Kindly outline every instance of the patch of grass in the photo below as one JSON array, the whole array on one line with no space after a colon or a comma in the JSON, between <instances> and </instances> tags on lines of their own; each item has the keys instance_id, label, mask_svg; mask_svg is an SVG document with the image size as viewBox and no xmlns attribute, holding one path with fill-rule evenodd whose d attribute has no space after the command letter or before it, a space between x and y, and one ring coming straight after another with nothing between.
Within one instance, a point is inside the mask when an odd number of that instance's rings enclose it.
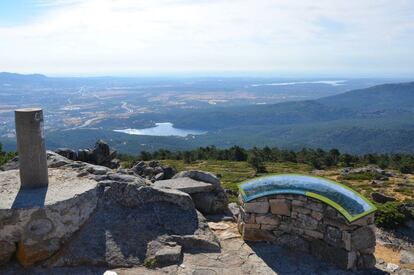
<instances>
[{"instance_id":1,"label":"patch of grass","mask_svg":"<svg viewBox=\"0 0 414 275\"><path fill-rule=\"evenodd\" d=\"M309 174L313 171L312 167L306 164L301 164L289 162L265 162L266 169L267 173L256 174L253 168L246 161L207 160L203 160L187 163L181 160L161 160L162 165L171 166L175 168L179 171L188 170L203 170L218 175L224 188L238 192L238 184L246 180L259 176L265 176L271 174L291 173L304 174ZM349 177L345 179L339 176L340 170L336 169L321 170L320 176L336 180L357 191L369 199L372 192L377 191L383 193L394 188L401 188L396 186L396 179L392 178L388 181L384 182L380 185L371 185L371 181L375 175L368 173L362 174L358 174L354 177ZM414 199L414 194L406 189L397 189L409 199ZM237 196L232 194L229 198L229 202L237 202Z\"/></svg>"},{"instance_id":2,"label":"patch of grass","mask_svg":"<svg viewBox=\"0 0 414 275\"><path fill-rule=\"evenodd\" d=\"M143 261L145 262L143 263L145 267L152 269L154 269L156 267L157 263L156 259L154 258L147 258Z\"/></svg>"},{"instance_id":3,"label":"patch of grass","mask_svg":"<svg viewBox=\"0 0 414 275\"><path fill-rule=\"evenodd\" d=\"M0 166L6 163L16 156L18 154L14 152L2 152L1 146L0 148Z\"/></svg>"},{"instance_id":4,"label":"patch of grass","mask_svg":"<svg viewBox=\"0 0 414 275\"><path fill-rule=\"evenodd\" d=\"M365 180L377 180L381 179L381 176L377 174L368 172L361 172L359 173L352 173L345 175L341 176L341 179L346 180L364 181Z\"/></svg>"},{"instance_id":5,"label":"patch of grass","mask_svg":"<svg viewBox=\"0 0 414 275\"><path fill-rule=\"evenodd\" d=\"M208 160L198 161L191 163L185 163L181 160L163 160L160 162L164 165L171 166L179 171L188 170L204 170L220 176L221 181L223 188L238 192L238 184L246 180L259 176L263 176L276 173L308 173L313 170L309 165L286 162L281 163L279 162L265 162L266 169L267 173L260 174L256 174L253 168L245 161ZM233 195L229 197L229 202L237 202L237 196Z\"/></svg>"},{"instance_id":6,"label":"patch of grass","mask_svg":"<svg viewBox=\"0 0 414 275\"><path fill-rule=\"evenodd\" d=\"M394 189L394 191L405 195L408 196L412 196L414 192L414 189L411 187L407 187L401 186L403 187L398 187Z\"/></svg>"}]
</instances>

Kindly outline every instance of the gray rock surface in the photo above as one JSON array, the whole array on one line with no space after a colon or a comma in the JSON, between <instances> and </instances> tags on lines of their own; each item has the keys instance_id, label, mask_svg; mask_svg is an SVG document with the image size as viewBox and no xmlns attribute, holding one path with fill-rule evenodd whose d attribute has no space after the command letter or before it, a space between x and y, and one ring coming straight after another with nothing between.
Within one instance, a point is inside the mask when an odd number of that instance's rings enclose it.
<instances>
[{"instance_id":1,"label":"gray rock surface","mask_svg":"<svg viewBox=\"0 0 414 275\"><path fill-rule=\"evenodd\" d=\"M52 151L47 150L49 151L46 151L48 167L51 168L57 168L71 163L71 160L68 159ZM0 167L0 171L7 171L12 170L19 169L19 160L18 155L11 160L7 163Z\"/></svg>"},{"instance_id":2,"label":"gray rock surface","mask_svg":"<svg viewBox=\"0 0 414 275\"><path fill-rule=\"evenodd\" d=\"M213 232L217 235L222 245L221 251L205 253L191 253L184 251L183 256L178 265L174 265L153 269L149 269L143 266L127 268L111 268L87 266L71 267L60 267L52 269L48 269L40 267L30 269L30 274L37 275L49 274L54 275L71 275L75 274L108 275L114 275L114 273L104 272L110 270L120 275L159 275L174 274L179 275L212 274L220 275L249 274L259 274L263 275L282 274L292 275L297 274L351 275L360 274L383 274L385 273L377 269L372 269L365 272L344 271L322 260L316 258L305 253L296 252L277 245L264 243L245 243L239 236L235 223L231 222L210 223L211 228L219 228ZM12 265L4 268L0 268L0 274L9 275L26 275L29 271L16 265ZM411 275L410 271L401 269L397 274Z\"/></svg>"},{"instance_id":3,"label":"gray rock surface","mask_svg":"<svg viewBox=\"0 0 414 275\"><path fill-rule=\"evenodd\" d=\"M220 246L217 240L203 219L196 211L190 196L177 190L160 189L129 182L112 182L104 186L96 211L77 235L58 256L48 261L48 266L74 266L82 264L103 265L114 267L121 266L125 267L143 264L147 256L147 245L154 241L169 246L169 242L174 242L186 249L220 250Z\"/></svg>"},{"instance_id":4,"label":"gray rock surface","mask_svg":"<svg viewBox=\"0 0 414 275\"><path fill-rule=\"evenodd\" d=\"M0 210L0 242L3 246L0 261L5 263L16 253L14 243L20 243L17 249L18 261L25 266L30 266L38 262L45 262L49 266L103 265L108 266L130 266L141 265L147 256L148 244L154 242L162 245L152 256L162 265L180 261L182 251L220 251L220 245L201 214L195 210L193 201L189 195L178 190L161 188L150 186L150 182L128 170L115 171L102 166L70 160L56 153L48 151L48 161L50 169L50 185L44 189L18 190L18 170L11 170L0 173L0 207L7 208L5 212ZM200 183L209 186L212 184Z\"/></svg>"},{"instance_id":5,"label":"gray rock surface","mask_svg":"<svg viewBox=\"0 0 414 275\"><path fill-rule=\"evenodd\" d=\"M89 191L94 190L97 184L96 181L86 178L79 178L76 172L71 169L53 169L49 169L49 186L46 188L20 189L19 170L14 170L6 171L0 173L0 210L27 209L33 207L42 207L65 201Z\"/></svg>"},{"instance_id":6,"label":"gray rock surface","mask_svg":"<svg viewBox=\"0 0 414 275\"><path fill-rule=\"evenodd\" d=\"M198 170L191 170L189 171L184 171L180 172L173 177L173 179L182 178L183 178L187 177L197 181L200 181L213 184L217 190L222 189L222 187L220 183L220 180L213 174L212 173Z\"/></svg>"},{"instance_id":7,"label":"gray rock surface","mask_svg":"<svg viewBox=\"0 0 414 275\"><path fill-rule=\"evenodd\" d=\"M231 214L234 218L236 220L240 212L239 205L238 207L237 203L229 203L228 205L228 209Z\"/></svg>"},{"instance_id":8,"label":"gray rock surface","mask_svg":"<svg viewBox=\"0 0 414 275\"><path fill-rule=\"evenodd\" d=\"M4 264L8 263L14 254L16 250L16 246L15 243L4 240L0 240L0 266Z\"/></svg>"},{"instance_id":9,"label":"gray rock surface","mask_svg":"<svg viewBox=\"0 0 414 275\"><path fill-rule=\"evenodd\" d=\"M146 262L154 260L153 265L159 267L165 266L178 263L181 259L182 255L182 247L175 242L171 242L163 243L156 241L152 241L147 245Z\"/></svg>"},{"instance_id":10,"label":"gray rock surface","mask_svg":"<svg viewBox=\"0 0 414 275\"><path fill-rule=\"evenodd\" d=\"M394 176L393 173L382 169L375 165L366 165L368 166L354 168L346 167L348 168L343 168L341 172L342 175L354 174L363 173L369 173L373 175L374 175L375 179L380 180L388 180L388 178Z\"/></svg>"},{"instance_id":11,"label":"gray rock surface","mask_svg":"<svg viewBox=\"0 0 414 275\"><path fill-rule=\"evenodd\" d=\"M371 198L376 202L381 203L385 203L391 201L395 201L396 199L396 198L378 192L374 192L372 193L371 194Z\"/></svg>"},{"instance_id":12,"label":"gray rock surface","mask_svg":"<svg viewBox=\"0 0 414 275\"><path fill-rule=\"evenodd\" d=\"M94 149L90 150L91 149L81 149L76 152L74 150L67 148L60 148L54 151L58 154L70 160L77 161L81 161L99 165L108 167L114 169L119 167L120 161L116 158L117 154L116 151L112 150L107 143L102 140L98 140L95 145Z\"/></svg>"},{"instance_id":13,"label":"gray rock surface","mask_svg":"<svg viewBox=\"0 0 414 275\"><path fill-rule=\"evenodd\" d=\"M18 244L17 258L22 265L28 266L52 256L68 238L81 227L95 209L97 202L97 182L87 178L78 178L76 171L64 169L49 169L49 186L45 188L25 189L19 189L19 170L12 170L0 173L0 240Z\"/></svg>"},{"instance_id":14,"label":"gray rock surface","mask_svg":"<svg viewBox=\"0 0 414 275\"><path fill-rule=\"evenodd\" d=\"M68 159L76 161L77 159L77 152L74 151L74 150L67 148L59 148L55 150L56 153L62 156L63 156Z\"/></svg>"},{"instance_id":15,"label":"gray rock surface","mask_svg":"<svg viewBox=\"0 0 414 275\"><path fill-rule=\"evenodd\" d=\"M222 187L218 178L211 173L197 170L192 170L188 171L182 171L177 174L169 181L165 183L161 183L155 182L155 185L167 185L179 187L181 190L190 194L197 209L204 214L220 214L226 212L228 201L227 196Z\"/></svg>"},{"instance_id":16,"label":"gray rock surface","mask_svg":"<svg viewBox=\"0 0 414 275\"><path fill-rule=\"evenodd\" d=\"M155 181L171 179L177 172L174 168L162 166L159 161L152 161L148 162L148 166L144 161L140 161L136 163L135 163L131 169L129 169L135 173L135 174L143 177L152 181Z\"/></svg>"},{"instance_id":17,"label":"gray rock surface","mask_svg":"<svg viewBox=\"0 0 414 275\"><path fill-rule=\"evenodd\" d=\"M224 192L220 192L214 191L216 192L205 192L195 193L191 194L191 198L192 197L197 209L203 213L206 214L212 214L223 213L227 210L227 206L228 202L227 197Z\"/></svg>"},{"instance_id":18,"label":"gray rock surface","mask_svg":"<svg viewBox=\"0 0 414 275\"><path fill-rule=\"evenodd\" d=\"M414 264L414 251L402 250L401 253L400 259L400 263L405 264Z\"/></svg>"},{"instance_id":19,"label":"gray rock surface","mask_svg":"<svg viewBox=\"0 0 414 275\"><path fill-rule=\"evenodd\" d=\"M8 162L6 163L1 166L0 167L0 171L6 171L10 170L19 169L18 156L15 157Z\"/></svg>"},{"instance_id":20,"label":"gray rock surface","mask_svg":"<svg viewBox=\"0 0 414 275\"><path fill-rule=\"evenodd\" d=\"M91 161L95 164L105 166L112 168L116 168L119 166L113 166L111 165L111 161L116 158L116 151L112 150L107 143L102 140L98 140L96 143L91 155Z\"/></svg>"},{"instance_id":21,"label":"gray rock surface","mask_svg":"<svg viewBox=\"0 0 414 275\"><path fill-rule=\"evenodd\" d=\"M212 184L194 180L190 178L184 177L186 178L179 178L167 180L155 181L154 186L162 188L174 189L179 190L188 194L198 193L203 192L210 192L214 190L215 188Z\"/></svg>"}]
</instances>

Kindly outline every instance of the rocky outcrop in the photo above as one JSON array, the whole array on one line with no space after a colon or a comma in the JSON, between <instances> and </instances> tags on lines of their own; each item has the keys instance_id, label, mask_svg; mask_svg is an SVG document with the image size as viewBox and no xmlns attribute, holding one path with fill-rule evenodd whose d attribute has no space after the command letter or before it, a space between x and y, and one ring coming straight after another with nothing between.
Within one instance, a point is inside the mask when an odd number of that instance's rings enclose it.
<instances>
[{"instance_id":1,"label":"rocky outcrop","mask_svg":"<svg viewBox=\"0 0 414 275\"><path fill-rule=\"evenodd\" d=\"M16 251L16 246L14 242L11 242L7 240L0 240L0 265L2 265L8 263Z\"/></svg>"},{"instance_id":2,"label":"rocky outcrop","mask_svg":"<svg viewBox=\"0 0 414 275\"><path fill-rule=\"evenodd\" d=\"M95 209L97 201L96 181L85 178L79 178L74 170L49 169L49 184L48 188L24 189L19 189L19 175L17 170L11 170L0 174L0 182L2 182L0 193L0 241L9 243L4 251L14 252L12 247L17 244L17 257L22 266L28 266L52 256L71 235L79 229Z\"/></svg>"},{"instance_id":3,"label":"rocky outcrop","mask_svg":"<svg viewBox=\"0 0 414 275\"><path fill-rule=\"evenodd\" d=\"M393 173L382 169L377 166L373 165L369 165L367 166L355 168L347 167L342 169L341 174L343 176L350 175L348 174L353 174L368 173L373 175L376 180L388 180L389 178L394 176Z\"/></svg>"},{"instance_id":4,"label":"rocky outcrop","mask_svg":"<svg viewBox=\"0 0 414 275\"><path fill-rule=\"evenodd\" d=\"M219 250L220 246L216 238L209 229L204 219L196 211L190 196L180 191L162 189L125 182L110 182L102 181L103 189L95 212L82 229L71 241L61 253L47 262L49 266L74 266L83 264L98 265L103 265L111 267L125 267L137 265L142 265L147 258L162 259L162 263L169 263L173 260L179 260L178 256L171 255L172 251L182 247L186 250L203 248L204 251ZM154 251L154 243L157 243L158 251Z\"/></svg>"},{"instance_id":5,"label":"rocky outcrop","mask_svg":"<svg viewBox=\"0 0 414 275\"><path fill-rule=\"evenodd\" d=\"M327 260L344 269L361 269L372 268L375 264L374 250L376 241L373 223L375 215L371 214L351 223L350 223L336 210L330 206L312 198L299 195L278 195L259 198L246 203L240 198L240 212L238 220L239 230L245 240L256 241L266 241L276 243L294 249L309 253Z\"/></svg>"},{"instance_id":6,"label":"rocky outcrop","mask_svg":"<svg viewBox=\"0 0 414 275\"><path fill-rule=\"evenodd\" d=\"M162 166L158 161L150 161L147 165L144 161L140 161L136 163L135 163L131 169L129 169L135 173L135 174L150 180L154 182L154 181L171 179L177 172L174 168Z\"/></svg>"},{"instance_id":7,"label":"rocky outcrop","mask_svg":"<svg viewBox=\"0 0 414 275\"><path fill-rule=\"evenodd\" d=\"M216 237L210 230L205 219L196 209L189 194L173 189L168 189L151 186L151 182L134 174L119 173L106 167L78 161L72 161L56 153L48 151L49 178L49 187L41 189L18 190L18 170L14 169L0 173L0 264L6 264L14 255L23 266L28 267L40 263L50 267L84 265L118 267L126 267L150 263L156 266L161 266L179 262L183 252L220 251L220 245ZM16 188L15 193L11 193L12 187Z\"/></svg>"},{"instance_id":8,"label":"rocky outcrop","mask_svg":"<svg viewBox=\"0 0 414 275\"><path fill-rule=\"evenodd\" d=\"M405 264L414 265L414 251L402 250L401 252L400 263Z\"/></svg>"},{"instance_id":9,"label":"rocky outcrop","mask_svg":"<svg viewBox=\"0 0 414 275\"><path fill-rule=\"evenodd\" d=\"M168 265L175 264L181 260L182 256L182 246L181 246L174 242L170 242L162 243L158 241L152 241L148 244L147 249L146 258L144 264L151 268L155 266L160 267L166 266Z\"/></svg>"},{"instance_id":10,"label":"rocky outcrop","mask_svg":"<svg viewBox=\"0 0 414 275\"><path fill-rule=\"evenodd\" d=\"M214 191L215 189L214 185L210 183L199 181L194 180L190 178L184 177L185 178L180 178L167 180L163 180L155 182L154 185L155 186L162 188L173 189L179 190L188 194L201 193L208 193Z\"/></svg>"},{"instance_id":11,"label":"rocky outcrop","mask_svg":"<svg viewBox=\"0 0 414 275\"><path fill-rule=\"evenodd\" d=\"M399 211L405 215L405 225L406 227L412 229L410 230L414 230L414 203L410 202L408 202L401 205Z\"/></svg>"},{"instance_id":12,"label":"rocky outcrop","mask_svg":"<svg viewBox=\"0 0 414 275\"><path fill-rule=\"evenodd\" d=\"M65 166L78 169L88 167L92 167L93 165L88 163L77 161L73 161L53 151L48 150L47 152L46 150L47 159L47 163L49 168L59 168ZM19 160L18 155L11 160L7 163L0 167L0 171L7 171L12 170L19 169ZM108 170L108 167L98 166L102 169L104 169Z\"/></svg>"},{"instance_id":13,"label":"rocky outcrop","mask_svg":"<svg viewBox=\"0 0 414 275\"><path fill-rule=\"evenodd\" d=\"M0 167L0 171L5 171L17 169L19 168L18 156L15 157L8 162L6 163L1 166Z\"/></svg>"},{"instance_id":14,"label":"rocky outcrop","mask_svg":"<svg viewBox=\"0 0 414 275\"><path fill-rule=\"evenodd\" d=\"M153 185L159 187L179 190L189 194L194 202L196 208L204 214L211 214L224 213L227 209L228 200L223 188L222 187L218 178L214 175L203 171L194 170L190 171L184 171L177 174L170 180L166 180L156 181Z\"/></svg>"},{"instance_id":15,"label":"rocky outcrop","mask_svg":"<svg viewBox=\"0 0 414 275\"><path fill-rule=\"evenodd\" d=\"M210 183L214 185L217 190L222 189L220 182L220 180L213 174L212 173L198 170L190 170L188 171L184 171L180 172L173 177L174 179L187 177L197 181L200 181Z\"/></svg>"},{"instance_id":16,"label":"rocky outcrop","mask_svg":"<svg viewBox=\"0 0 414 275\"><path fill-rule=\"evenodd\" d=\"M372 194L371 192L371 197L374 202L382 203L391 202L389 201L394 201L397 199L391 196L388 196L384 194L377 192L373 192Z\"/></svg>"},{"instance_id":17,"label":"rocky outcrop","mask_svg":"<svg viewBox=\"0 0 414 275\"><path fill-rule=\"evenodd\" d=\"M112 169L119 167L120 161L116 158L117 154L116 151L111 149L107 143L102 140L98 140L95 145L94 149L81 149L76 152L74 150L67 148L59 148L54 151L64 157L71 160L76 161L81 161L108 167Z\"/></svg>"}]
</instances>

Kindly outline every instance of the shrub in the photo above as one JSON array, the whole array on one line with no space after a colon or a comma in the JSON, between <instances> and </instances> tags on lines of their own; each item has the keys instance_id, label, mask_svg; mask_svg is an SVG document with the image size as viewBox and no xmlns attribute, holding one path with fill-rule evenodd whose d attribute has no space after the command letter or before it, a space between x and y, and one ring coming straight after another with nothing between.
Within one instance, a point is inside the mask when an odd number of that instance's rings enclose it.
<instances>
[{"instance_id":1,"label":"shrub","mask_svg":"<svg viewBox=\"0 0 414 275\"><path fill-rule=\"evenodd\" d=\"M399 171L404 174L412 174L414 171L414 169L412 165L404 164L400 166Z\"/></svg>"},{"instance_id":2,"label":"shrub","mask_svg":"<svg viewBox=\"0 0 414 275\"><path fill-rule=\"evenodd\" d=\"M145 262L143 263L145 267L152 269L154 269L156 267L157 263L156 259L154 258L147 258L143 261Z\"/></svg>"},{"instance_id":3,"label":"shrub","mask_svg":"<svg viewBox=\"0 0 414 275\"><path fill-rule=\"evenodd\" d=\"M264 163L260 157L256 155L251 155L253 156L249 156L248 160L248 164L257 172L255 173L264 173L266 172L266 168L264 164Z\"/></svg>"},{"instance_id":4,"label":"shrub","mask_svg":"<svg viewBox=\"0 0 414 275\"><path fill-rule=\"evenodd\" d=\"M401 209L402 203L398 202L388 202L386 203L377 205L378 210L376 213L376 217L375 222L377 226L386 228L391 229L395 228L403 224L405 219L405 215L402 213L400 209Z\"/></svg>"},{"instance_id":5,"label":"shrub","mask_svg":"<svg viewBox=\"0 0 414 275\"><path fill-rule=\"evenodd\" d=\"M3 149L1 142L0 144L0 166L6 163L17 155L15 152L4 152Z\"/></svg>"},{"instance_id":6,"label":"shrub","mask_svg":"<svg viewBox=\"0 0 414 275\"><path fill-rule=\"evenodd\" d=\"M379 180L382 178L381 175L375 173L367 172L360 172L358 173L352 173L342 176L341 179L346 180L355 180L359 181L366 180Z\"/></svg>"}]
</instances>

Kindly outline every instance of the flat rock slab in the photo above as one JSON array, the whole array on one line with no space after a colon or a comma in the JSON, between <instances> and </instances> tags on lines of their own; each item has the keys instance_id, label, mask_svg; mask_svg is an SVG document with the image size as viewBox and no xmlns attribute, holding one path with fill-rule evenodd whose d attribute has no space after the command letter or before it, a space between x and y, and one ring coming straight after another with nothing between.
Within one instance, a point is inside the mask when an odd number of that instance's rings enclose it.
<instances>
[{"instance_id":1,"label":"flat rock slab","mask_svg":"<svg viewBox=\"0 0 414 275\"><path fill-rule=\"evenodd\" d=\"M212 184L200 181L197 181L190 178L184 177L183 178L179 178L167 180L156 181L154 184L157 187L162 188L175 189L189 194L205 192L210 192L214 190L216 188Z\"/></svg>"},{"instance_id":2,"label":"flat rock slab","mask_svg":"<svg viewBox=\"0 0 414 275\"><path fill-rule=\"evenodd\" d=\"M31 189L20 189L20 183L19 170L11 170L3 172L0 172L0 209L17 209L38 207L42 207L55 204L57 202L64 201L95 188L97 184L96 181L82 177L77 177L77 172L69 169L49 169L49 183L48 187Z\"/></svg>"},{"instance_id":3,"label":"flat rock slab","mask_svg":"<svg viewBox=\"0 0 414 275\"><path fill-rule=\"evenodd\" d=\"M49 183L47 187L28 189L20 189L19 170L12 170L0 173L0 243L8 249L3 249L0 255L0 262L6 263L14 254L21 265L28 267L49 257L55 253L68 238L81 227L95 209L97 204L97 182L91 179L79 177L77 172L67 169L49 169Z\"/></svg>"}]
</instances>

